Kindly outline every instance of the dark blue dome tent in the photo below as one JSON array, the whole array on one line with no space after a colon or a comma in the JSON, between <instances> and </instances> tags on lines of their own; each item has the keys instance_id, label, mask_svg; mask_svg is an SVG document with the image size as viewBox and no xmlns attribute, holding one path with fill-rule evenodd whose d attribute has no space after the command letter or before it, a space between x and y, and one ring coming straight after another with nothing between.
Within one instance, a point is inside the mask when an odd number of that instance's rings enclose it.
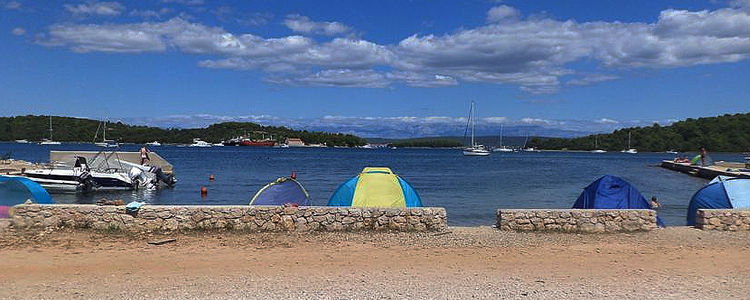
<instances>
[{"instance_id":1,"label":"dark blue dome tent","mask_svg":"<svg viewBox=\"0 0 750 300\"><path fill-rule=\"evenodd\" d=\"M698 209L727 209L750 208L750 179L728 177L722 176L718 176L694 194L689 204L687 218L687 225L692 226L696 225L697 213Z\"/></svg>"},{"instance_id":2,"label":"dark blue dome tent","mask_svg":"<svg viewBox=\"0 0 750 300\"><path fill-rule=\"evenodd\" d=\"M17 176L8 176L0 175L0 218L9 218L9 211L12 206L25 203L28 199L37 204L53 204L52 200L48 192L39 184L26 178Z\"/></svg>"},{"instance_id":3,"label":"dark blue dome tent","mask_svg":"<svg viewBox=\"0 0 750 300\"><path fill-rule=\"evenodd\" d=\"M619 177L609 175L605 175L595 181L585 188L574 204L572 208L577 209L653 209L651 204L638 190L625 180ZM661 219L657 215L657 224L661 227L665 226Z\"/></svg>"},{"instance_id":4,"label":"dark blue dome tent","mask_svg":"<svg viewBox=\"0 0 750 300\"><path fill-rule=\"evenodd\" d=\"M301 206L310 206L310 198L308 193L305 189L296 179L296 175L293 173L291 177L281 177L261 188L250 201L249 205L268 205L272 206L290 204Z\"/></svg>"}]
</instances>

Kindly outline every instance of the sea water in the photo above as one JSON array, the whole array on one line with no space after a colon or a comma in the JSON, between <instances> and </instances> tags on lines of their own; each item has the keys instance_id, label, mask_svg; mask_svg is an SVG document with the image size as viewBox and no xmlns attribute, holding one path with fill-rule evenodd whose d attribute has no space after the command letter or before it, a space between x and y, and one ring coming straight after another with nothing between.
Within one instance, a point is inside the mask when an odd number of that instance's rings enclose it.
<instances>
[{"instance_id":1,"label":"sea water","mask_svg":"<svg viewBox=\"0 0 750 300\"><path fill-rule=\"evenodd\" d=\"M684 225L688 203L693 193L706 184L705 180L660 168L658 164L664 159L672 159L675 155L660 153L625 154L617 152L599 154L566 152L514 153L493 153L487 157L464 157L458 149L380 149L224 147L202 148L163 146L150 148L173 164L178 183L174 188L155 191L136 191L100 193L86 195L52 194L56 203L93 203L102 198L145 202L162 205L178 204L233 205L246 205L257 190L280 176L288 176L293 172L308 191L314 205L325 205L333 192L341 183L355 175L365 166L387 166L414 186L426 206L446 207L450 226L494 225L496 208L569 208L587 185L601 176L608 174L622 177L632 183L647 199L655 195L663 206L657 211L668 225ZM0 143L0 155L10 152L13 158L36 162L48 162L50 150L102 150L92 145L84 144L66 144L54 146L26 144ZM713 160L742 161L741 154L712 154ZM141 146L124 144L120 151L137 151ZM202 198L200 191L202 185L208 188L208 194ZM210 174L215 176L215 181L209 181Z\"/></svg>"}]
</instances>

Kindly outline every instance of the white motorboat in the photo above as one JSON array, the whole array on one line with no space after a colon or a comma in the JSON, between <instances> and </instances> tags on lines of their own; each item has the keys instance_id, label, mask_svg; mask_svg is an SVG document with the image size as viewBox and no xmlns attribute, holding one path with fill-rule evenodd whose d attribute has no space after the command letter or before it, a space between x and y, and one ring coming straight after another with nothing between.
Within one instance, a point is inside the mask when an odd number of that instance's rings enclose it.
<instances>
[{"instance_id":1,"label":"white motorboat","mask_svg":"<svg viewBox=\"0 0 750 300\"><path fill-rule=\"evenodd\" d=\"M193 140L193 144L188 145L188 147L194 147L207 148L212 147L212 144L209 143L201 140L200 138L194 138Z\"/></svg>"},{"instance_id":2,"label":"white motorboat","mask_svg":"<svg viewBox=\"0 0 750 300\"><path fill-rule=\"evenodd\" d=\"M44 139L38 144L43 145L60 145L61 143L62 142L54 141L52 138L52 130L53 132L52 123L52 117L50 114L49 119L49 130L50 134L48 139Z\"/></svg>"},{"instance_id":3,"label":"white motorboat","mask_svg":"<svg viewBox=\"0 0 750 300\"><path fill-rule=\"evenodd\" d=\"M595 153L606 153L607 151L599 149L595 149L597 150L593 150L590 152Z\"/></svg>"},{"instance_id":4,"label":"white motorboat","mask_svg":"<svg viewBox=\"0 0 750 300\"><path fill-rule=\"evenodd\" d=\"M525 148L521 150L524 152L541 152L541 150L539 150L533 147L528 147L530 148Z\"/></svg>"},{"instance_id":5,"label":"white motorboat","mask_svg":"<svg viewBox=\"0 0 750 300\"><path fill-rule=\"evenodd\" d=\"M680 153L674 150L668 150L670 151L666 151L665 153L670 154L678 154Z\"/></svg>"},{"instance_id":6,"label":"white motorboat","mask_svg":"<svg viewBox=\"0 0 750 300\"><path fill-rule=\"evenodd\" d=\"M51 193L69 193L142 189L155 189L161 184L172 186L176 183L176 179L171 175L164 174L159 167L138 165L113 157L117 153L105 154L100 153L91 161L99 161L99 166L92 168L84 157L76 156L72 167L63 163L39 169L26 170L20 175L40 184Z\"/></svg>"},{"instance_id":7,"label":"white motorboat","mask_svg":"<svg viewBox=\"0 0 750 300\"><path fill-rule=\"evenodd\" d=\"M499 146L492 149L493 152L513 152L515 151L511 148L503 145L503 124L501 124L500 134L499 139Z\"/></svg>"},{"instance_id":8,"label":"white motorboat","mask_svg":"<svg viewBox=\"0 0 750 300\"><path fill-rule=\"evenodd\" d=\"M15 140L16 143L23 144L28 144L29 142L28 140L24 139L18 139L20 140Z\"/></svg>"},{"instance_id":9,"label":"white motorboat","mask_svg":"<svg viewBox=\"0 0 750 300\"><path fill-rule=\"evenodd\" d=\"M624 150L621 151L621 153L633 154L637 154L638 153L636 149L632 148L631 147L631 132L629 132L628 135L628 148Z\"/></svg>"},{"instance_id":10,"label":"white motorboat","mask_svg":"<svg viewBox=\"0 0 750 300\"><path fill-rule=\"evenodd\" d=\"M153 141L153 142L146 143L147 146L161 146L162 144L157 141Z\"/></svg>"},{"instance_id":11,"label":"white motorboat","mask_svg":"<svg viewBox=\"0 0 750 300\"><path fill-rule=\"evenodd\" d=\"M216 143L212 144L212 146L222 147L225 145L222 143Z\"/></svg>"},{"instance_id":12,"label":"white motorboat","mask_svg":"<svg viewBox=\"0 0 750 300\"><path fill-rule=\"evenodd\" d=\"M475 104L473 100L471 103L468 122L467 123L467 130L470 124L471 126L471 142L470 147L464 148L462 152L464 156L488 156L490 153L490 151L486 149L484 145L477 144L475 141L475 133L476 113Z\"/></svg>"}]
</instances>

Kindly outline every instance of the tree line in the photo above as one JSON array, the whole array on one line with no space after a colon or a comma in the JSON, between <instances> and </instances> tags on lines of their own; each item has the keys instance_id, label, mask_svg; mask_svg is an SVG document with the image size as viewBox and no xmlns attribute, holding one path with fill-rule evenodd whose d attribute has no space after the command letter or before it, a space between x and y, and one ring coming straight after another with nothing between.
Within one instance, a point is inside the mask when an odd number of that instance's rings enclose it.
<instances>
[{"instance_id":1,"label":"tree line","mask_svg":"<svg viewBox=\"0 0 750 300\"><path fill-rule=\"evenodd\" d=\"M351 134L321 132L319 131L295 130L281 126L266 126L249 122L228 122L213 124L205 128L182 129L178 128L162 128L146 126L129 125L121 122L107 122L107 138L123 143L133 143L140 144L153 141L164 143L186 144L191 143L194 138L199 138L207 142L216 143L240 136L245 135L252 139L268 138L272 137L281 142L290 137L299 138L307 144L325 144L329 146L345 146L352 147L366 144L366 140ZM10 141L22 139L37 141L50 136L49 125L49 116L42 116L29 115L25 116L0 117L0 141ZM70 142L95 142L95 136L98 135L96 142L101 141L102 131L101 121L80 118L53 116L52 121L53 125L52 138L57 141Z\"/></svg>"},{"instance_id":2,"label":"tree line","mask_svg":"<svg viewBox=\"0 0 750 300\"><path fill-rule=\"evenodd\" d=\"M609 134L600 134L574 138L534 138L529 141L529 145L536 148L545 149L593 150L598 142L598 149L612 151L619 151L628 147L628 134L631 134L631 147L640 151L659 152L673 150L682 152L691 151L697 151L701 147L706 147L709 151L730 152L744 152L750 150L750 113L744 114L727 114L715 117L691 118L676 122L668 126L661 126L655 122L652 126L619 129Z\"/></svg>"}]
</instances>

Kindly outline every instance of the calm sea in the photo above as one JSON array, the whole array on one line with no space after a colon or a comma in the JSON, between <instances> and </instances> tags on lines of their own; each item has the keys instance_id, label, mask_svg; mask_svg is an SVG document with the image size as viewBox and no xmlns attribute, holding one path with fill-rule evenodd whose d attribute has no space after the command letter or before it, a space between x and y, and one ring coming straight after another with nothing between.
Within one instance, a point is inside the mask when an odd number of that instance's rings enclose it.
<instances>
[{"instance_id":1,"label":"calm sea","mask_svg":"<svg viewBox=\"0 0 750 300\"><path fill-rule=\"evenodd\" d=\"M154 204L223 204L244 205L262 186L280 176L288 176L293 170L311 195L314 205L324 205L337 186L345 180L355 175L365 166L388 166L412 184L420 195L425 205L446 207L450 225L492 225L495 221L494 211L498 208L569 208L584 187L602 175L609 174L623 177L637 187L646 197L657 196L663 206L658 212L668 225L683 225L690 196L708 181L656 167L661 160L674 158L671 154L649 153L630 154L612 153L603 154L554 152L532 153L494 153L488 157L463 157L459 150L437 149L376 149L270 148L231 147L197 148L162 146L151 148L173 164L179 181L176 188L150 192L134 192L100 193L85 196L67 195L52 195L57 203L92 203L101 198L145 201ZM11 151L13 158L45 163L49 158L49 150L99 150L92 145L68 144L50 147L31 144L0 143L0 155ZM741 154L712 154L713 160L742 161ZM122 151L137 151L139 147L134 145L124 145ZM199 192L202 185L208 187L208 195L203 199ZM208 179L212 173L217 179L211 183Z\"/></svg>"}]
</instances>

